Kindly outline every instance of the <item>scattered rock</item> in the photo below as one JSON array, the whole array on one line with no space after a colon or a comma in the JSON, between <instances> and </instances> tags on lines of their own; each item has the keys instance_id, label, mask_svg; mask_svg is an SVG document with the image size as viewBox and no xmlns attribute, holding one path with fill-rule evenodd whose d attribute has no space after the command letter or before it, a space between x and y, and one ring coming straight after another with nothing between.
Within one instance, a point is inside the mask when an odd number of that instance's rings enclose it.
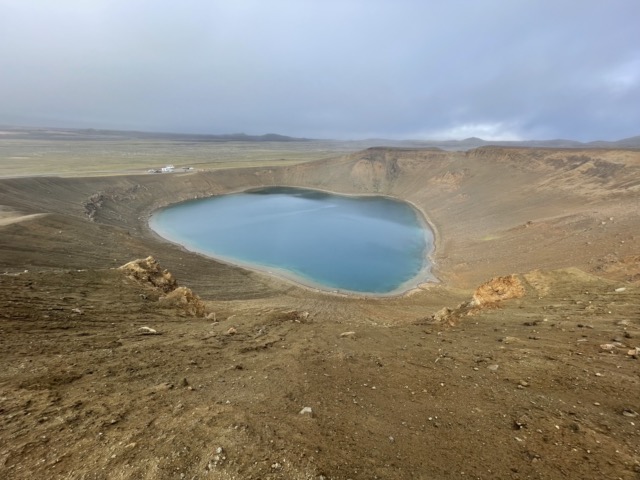
<instances>
[{"instance_id":1,"label":"scattered rock","mask_svg":"<svg viewBox=\"0 0 640 480\"><path fill-rule=\"evenodd\" d=\"M161 268L157 261L151 256L144 259L138 259L130 262L117 269L124 272L126 276L154 289L158 290L164 294L158 301L165 306L176 307L184 311L187 315L201 317L205 316L205 306L201 299L196 295L188 287L178 287L177 282L170 272Z\"/></svg>"},{"instance_id":2,"label":"scattered rock","mask_svg":"<svg viewBox=\"0 0 640 480\"><path fill-rule=\"evenodd\" d=\"M222 446L217 447L214 455L205 468L208 471L212 470L224 464L227 459L227 456Z\"/></svg>"},{"instance_id":3,"label":"scattered rock","mask_svg":"<svg viewBox=\"0 0 640 480\"><path fill-rule=\"evenodd\" d=\"M343 338L350 337L354 337L356 333L355 331L347 331L349 332L344 332L340 334L340 337Z\"/></svg>"},{"instance_id":4,"label":"scattered rock","mask_svg":"<svg viewBox=\"0 0 640 480\"><path fill-rule=\"evenodd\" d=\"M237 332L236 328L232 327L231 327L227 330L226 334L229 335L235 335Z\"/></svg>"},{"instance_id":5,"label":"scattered rock","mask_svg":"<svg viewBox=\"0 0 640 480\"><path fill-rule=\"evenodd\" d=\"M140 333L143 335L156 335L160 334L156 330L146 326L143 326L139 328Z\"/></svg>"},{"instance_id":6,"label":"scattered rock","mask_svg":"<svg viewBox=\"0 0 640 480\"><path fill-rule=\"evenodd\" d=\"M303 322L309 318L310 314L308 311L303 311L292 310L285 312L285 317L298 323L302 323Z\"/></svg>"},{"instance_id":7,"label":"scattered rock","mask_svg":"<svg viewBox=\"0 0 640 480\"><path fill-rule=\"evenodd\" d=\"M523 284L516 275L509 275L511 276L496 277L482 285L475 291L472 301L473 306L477 307L494 304L504 300L515 298L522 298L525 294L525 290Z\"/></svg>"},{"instance_id":8,"label":"scattered rock","mask_svg":"<svg viewBox=\"0 0 640 480\"><path fill-rule=\"evenodd\" d=\"M147 390L151 394L153 394L158 393L174 389L174 385L170 383L166 382L154 386Z\"/></svg>"},{"instance_id":9,"label":"scattered rock","mask_svg":"<svg viewBox=\"0 0 640 480\"><path fill-rule=\"evenodd\" d=\"M433 322L441 324L447 324L451 326L455 326L457 317L456 316L454 310L449 308L445 307L440 310L431 316Z\"/></svg>"},{"instance_id":10,"label":"scattered rock","mask_svg":"<svg viewBox=\"0 0 640 480\"><path fill-rule=\"evenodd\" d=\"M627 408L626 408L622 410L622 415L627 416L625 417L635 418L639 415L637 412L631 409Z\"/></svg>"},{"instance_id":11,"label":"scattered rock","mask_svg":"<svg viewBox=\"0 0 640 480\"><path fill-rule=\"evenodd\" d=\"M299 413L300 415L304 415L306 414L312 417L314 416L312 409L309 407L304 407Z\"/></svg>"},{"instance_id":12,"label":"scattered rock","mask_svg":"<svg viewBox=\"0 0 640 480\"><path fill-rule=\"evenodd\" d=\"M498 370L499 369L499 365L495 364L494 364L487 366L487 369L494 372Z\"/></svg>"},{"instance_id":13,"label":"scattered rock","mask_svg":"<svg viewBox=\"0 0 640 480\"><path fill-rule=\"evenodd\" d=\"M602 344L600 345L600 349L603 351L611 352L615 351L616 347L614 344L606 343L608 344Z\"/></svg>"},{"instance_id":14,"label":"scattered rock","mask_svg":"<svg viewBox=\"0 0 640 480\"><path fill-rule=\"evenodd\" d=\"M513 425L514 429L519 430L527 427L529 420L527 416L523 415L518 418L518 419L514 420Z\"/></svg>"},{"instance_id":15,"label":"scattered rock","mask_svg":"<svg viewBox=\"0 0 640 480\"><path fill-rule=\"evenodd\" d=\"M142 259L138 259L130 262L120 267L119 270L123 271L127 276L141 282L150 284L166 293L172 291L177 287L177 283L170 272L163 270L152 256Z\"/></svg>"},{"instance_id":16,"label":"scattered rock","mask_svg":"<svg viewBox=\"0 0 640 480\"><path fill-rule=\"evenodd\" d=\"M621 293L619 292L624 292L626 289L626 287L619 287L621 288L617 288L616 287L615 292Z\"/></svg>"},{"instance_id":17,"label":"scattered rock","mask_svg":"<svg viewBox=\"0 0 640 480\"><path fill-rule=\"evenodd\" d=\"M638 359L640 356L640 347L637 347L633 349L627 351L627 355L632 357L633 358Z\"/></svg>"},{"instance_id":18,"label":"scattered rock","mask_svg":"<svg viewBox=\"0 0 640 480\"><path fill-rule=\"evenodd\" d=\"M514 343L518 341L518 338L510 336L509 336L499 339L499 341L505 344L510 344Z\"/></svg>"},{"instance_id":19,"label":"scattered rock","mask_svg":"<svg viewBox=\"0 0 640 480\"><path fill-rule=\"evenodd\" d=\"M73 308L71 311L74 313L79 314L83 314L83 311L81 309L77 308Z\"/></svg>"},{"instance_id":20,"label":"scattered rock","mask_svg":"<svg viewBox=\"0 0 640 480\"><path fill-rule=\"evenodd\" d=\"M193 293L192 290L186 287L178 287L159 299L160 304L164 306L168 306L177 308L183 311L189 316L202 317L205 315L205 305L200 298L200 297Z\"/></svg>"}]
</instances>

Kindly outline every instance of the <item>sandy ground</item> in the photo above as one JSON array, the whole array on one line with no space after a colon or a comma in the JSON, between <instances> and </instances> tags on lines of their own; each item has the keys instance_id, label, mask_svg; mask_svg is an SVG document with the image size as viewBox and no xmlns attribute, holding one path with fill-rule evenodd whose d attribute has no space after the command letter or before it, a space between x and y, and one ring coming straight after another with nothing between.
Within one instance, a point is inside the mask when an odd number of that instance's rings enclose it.
<instances>
[{"instance_id":1,"label":"sandy ground","mask_svg":"<svg viewBox=\"0 0 640 480\"><path fill-rule=\"evenodd\" d=\"M164 176L126 176L72 179L38 177L1 180L0 197L4 218L29 220L0 223L0 474L1 478L295 479L478 479L640 478L640 259L639 246L640 153L634 151L483 149L466 152L373 149L337 159L287 167ZM158 239L147 227L146 218L155 209L169 203L263 185L296 185L348 193L379 193L409 200L423 211L438 232L434 261L440 282L403 297L383 299L351 298L310 291L275 278L212 261ZM166 302L167 292L114 268L149 254L204 300L206 317L190 316L180 301ZM488 279L514 273L519 295L484 304L477 298L510 291L499 282L473 292Z\"/></svg>"}]
</instances>

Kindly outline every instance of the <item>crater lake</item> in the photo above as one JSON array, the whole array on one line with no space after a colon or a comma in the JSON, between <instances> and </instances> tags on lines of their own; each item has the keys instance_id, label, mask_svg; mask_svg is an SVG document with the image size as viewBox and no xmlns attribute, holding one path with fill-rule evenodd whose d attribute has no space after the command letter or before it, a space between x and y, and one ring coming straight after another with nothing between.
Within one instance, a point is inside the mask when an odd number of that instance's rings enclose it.
<instances>
[{"instance_id":1,"label":"crater lake","mask_svg":"<svg viewBox=\"0 0 640 480\"><path fill-rule=\"evenodd\" d=\"M433 247L433 233L420 213L409 203L381 196L349 196L299 188L269 187L190 201L170 206L153 213L149 226L165 239L207 256L244 267L268 272L308 286L325 290L379 295L400 293L433 278L430 271L429 255Z\"/></svg>"}]
</instances>

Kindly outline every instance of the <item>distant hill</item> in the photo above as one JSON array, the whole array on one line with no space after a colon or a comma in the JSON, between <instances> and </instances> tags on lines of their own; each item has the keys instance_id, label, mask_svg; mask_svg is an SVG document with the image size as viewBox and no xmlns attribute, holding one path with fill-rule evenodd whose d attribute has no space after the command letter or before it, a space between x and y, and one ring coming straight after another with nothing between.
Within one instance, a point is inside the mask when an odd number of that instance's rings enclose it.
<instances>
[{"instance_id":1,"label":"distant hill","mask_svg":"<svg viewBox=\"0 0 640 480\"><path fill-rule=\"evenodd\" d=\"M270 133L262 135L248 135L244 133L223 134L219 135L207 134L192 134L112 130L96 129L72 129L50 128L8 127L0 127L0 139L29 139L52 140L123 140L150 139L195 142L301 142L310 141L310 139L293 137Z\"/></svg>"},{"instance_id":2,"label":"distant hill","mask_svg":"<svg viewBox=\"0 0 640 480\"><path fill-rule=\"evenodd\" d=\"M353 144L361 144L363 148L375 146L384 146L400 148L436 148L453 151L469 150L485 146L519 147L542 148L640 148L640 136L636 136L616 141L596 141L587 143L566 139L538 140L508 141L489 141L476 137L472 137L461 140L404 140L370 139L363 141L354 141Z\"/></svg>"},{"instance_id":3,"label":"distant hill","mask_svg":"<svg viewBox=\"0 0 640 480\"><path fill-rule=\"evenodd\" d=\"M0 139L63 140L142 140L146 139L185 142L296 142L327 141L346 145L355 150L373 147L422 148L437 148L445 150L468 150L484 146L550 148L640 148L640 135L622 139L617 141L594 141L586 143L568 139L507 141L490 141L475 137L458 140L396 140L380 138L372 138L360 140L339 140L300 138L271 133L260 135L250 135L243 133L219 134L196 134L89 129L40 128L0 126Z\"/></svg>"},{"instance_id":4,"label":"distant hill","mask_svg":"<svg viewBox=\"0 0 640 480\"><path fill-rule=\"evenodd\" d=\"M640 135L639 135L612 142L602 141L589 142L588 146L613 148L617 147L634 148L640 148Z\"/></svg>"}]
</instances>

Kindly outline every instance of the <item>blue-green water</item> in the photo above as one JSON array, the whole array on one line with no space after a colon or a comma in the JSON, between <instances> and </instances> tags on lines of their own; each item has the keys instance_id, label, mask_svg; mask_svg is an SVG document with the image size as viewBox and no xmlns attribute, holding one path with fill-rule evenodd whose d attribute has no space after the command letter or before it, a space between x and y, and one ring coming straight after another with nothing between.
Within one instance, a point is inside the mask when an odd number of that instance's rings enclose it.
<instances>
[{"instance_id":1,"label":"blue-green water","mask_svg":"<svg viewBox=\"0 0 640 480\"><path fill-rule=\"evenodd\" d=\"M230 262L267 271L324 289L379 294L394 292L411 286L429 277L428 255L433 246L433 236L414 208L406 203L379 196L354 197L337 195L311 190L288 188L267 188L186 202L166 208L153 215L149 225L160 235L191 250Z\"/></svg>"}]
</instances>

